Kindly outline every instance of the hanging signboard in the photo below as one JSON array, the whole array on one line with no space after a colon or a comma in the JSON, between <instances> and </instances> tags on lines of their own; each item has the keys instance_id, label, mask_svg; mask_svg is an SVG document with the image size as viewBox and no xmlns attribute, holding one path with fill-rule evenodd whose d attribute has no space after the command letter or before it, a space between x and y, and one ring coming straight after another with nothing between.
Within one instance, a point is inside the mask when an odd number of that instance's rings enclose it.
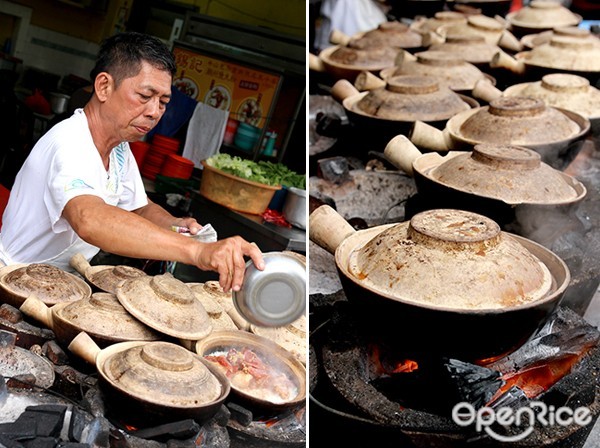
<instances>
[{"instance_id":1,"label":"hanging signboard","mask_svg":"<svg viewBox=\"0 0 600 448\"><path fill-rule=\"evenodd\" d=\"M222 60L179 47L174 47L173 51L177 66L174 84L179 90L198 101L223 110L229 110L231 118L262 128L270 111L277 92L281 77L267 72L235 63Z\"/></svg>"}]
</instances>

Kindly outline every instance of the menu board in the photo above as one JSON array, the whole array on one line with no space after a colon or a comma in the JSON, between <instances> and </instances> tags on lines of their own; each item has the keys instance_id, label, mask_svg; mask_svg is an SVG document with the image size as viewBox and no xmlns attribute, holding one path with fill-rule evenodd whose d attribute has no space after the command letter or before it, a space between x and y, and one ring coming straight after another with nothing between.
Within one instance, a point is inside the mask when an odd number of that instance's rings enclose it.
<instances>
[{"instance_id":1,"label":"menu board","mask_svg":"<svg viewBox=\"0 0 600 448\"><path fill-rule=\"evenodd\" d=\"M271 109L280 81L281 77L267 72L197 53L191 50L175 47L173 51L177 66L177 70L174 80L174 85L181 91L200 102L225 110L229 110L231 118L262 128Z\"/></svg>"}]
</instances>

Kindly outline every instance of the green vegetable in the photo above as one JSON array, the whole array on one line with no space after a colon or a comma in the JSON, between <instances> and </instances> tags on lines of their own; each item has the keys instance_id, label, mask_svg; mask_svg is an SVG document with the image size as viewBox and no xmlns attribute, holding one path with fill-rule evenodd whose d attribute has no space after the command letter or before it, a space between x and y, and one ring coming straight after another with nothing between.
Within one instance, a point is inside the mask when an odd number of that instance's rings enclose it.
<instances>
[{"instance_id":1,"label":"green vegetable","mask_svg":"<svg viewBox=\"0 0 600 448\"><path fill-rule=\"evenodd\" d=\"M262 161L256 162L244 159L224 153L219 153L206 159L206 163L210 166L238 177L272 186L280 185L288 187L293 187L305 189L306 183L306 176L295 172L291 170L286 166L280 163L275 163L268 161Z\"/></svg>"}]
</instances>

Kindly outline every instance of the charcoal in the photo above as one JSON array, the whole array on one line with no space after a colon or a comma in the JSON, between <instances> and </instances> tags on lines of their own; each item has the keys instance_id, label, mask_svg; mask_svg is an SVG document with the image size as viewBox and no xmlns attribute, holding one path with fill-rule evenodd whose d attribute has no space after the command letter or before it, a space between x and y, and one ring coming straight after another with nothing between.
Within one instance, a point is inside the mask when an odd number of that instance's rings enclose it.
<instances>
[{"instance_id":1,"label":"charcoal","mask_svg":"<svg viewBox=\"0 0 600 448\"><path fill-rule=\"evenodd\" d=\"M8 436L1 433L0 434L0 448L24 448L23 444L15 440L13 440Z\"/></svg>"},{"instance_id":2,"label":"charcoal","mask_svg":"<svg viewBox=\"0 0 600 448\"><path fill-rule=\"evenodd\" d=\"M82 433L82 439L80 442L84 444L88 444L97 448L109 448L110 444L109 442L110 426L109 421L102 417L96 417L91 423L86 426Z\"/></svg>"},{"instance_id":3,"label":"charcoal","mask_svg":"<svg viewBox=\"0 0 600 448\"><path fill-rule=\"evenodd\" d=\"M90 414L76 407L73 407L70 421L69 426L68 436L71 441L75 441L80 442L82 439L82 435L83 431L88 424L90 424L93 418Z\"/></svg>"},{"instance_id":4,"label":"charcoal","mask_svg":"<svg viewBox=\"0 0 600 448\"><path fill-rule=\"evenodd\" d=\"M477 409L486 405L502 385L503 383L499 372L490 369L454 359L450 359L446 365L451 379L456 386L458 394L462 401L469 402Z\"/></svg>"},{"instance_id":5,"label":"charcoal","mask_svg":"<svg viewBox=\"0 0 600 448\"><path fill-rule=\"evenodd\" d=\"M338 185L343 183L349 180L349 167L347 158L343 157L330 157L332 158L321 159L318 163L318 177Z\"/></svg>"},{"instance_id":6,"label":"charcoal","mask_svg":"<svg viewBox=\"0 0 600 448\"><path fill-rule=\"evenodd\" d=\"M17 421L10 423L4 423L0 424L0 434L6 438L11 440L28 439L34 438L37 434L37 421L30 419L22 419L18 418Z\"/></svg>"},{"instance_id":7,"label":"charcoal","mask_svg":"<svg viewBox=\"0 0 600 448\"><path fill-rule=\"evenodd\" d=\"M239 405L235 403L228 403L227 406L231 413L232 418L234 419L243 426L249 426L253 419L253 415L252 412L244 407Z\"/></svg>"},{"instance_id":8,"label":"charcoal","mask_svg":"<svg viewBox=\"0 0 600 448\"><path fill-rule=\"evenodd\" d=\"M16 421L35 421L37 426L37 435L43 437L59 437L64 423L64 418L67 408L65 405L49 405L28 406L26 410Z\"/></svg>"},{"instance_id":9,"label":"charcoal","mask_svg":"<svg viewBox=\"0 0 600 448\"><path fill-rule=\"evenodd\" d=\"M192 419L188 419L180 421L168 423L156 426L150 428L146 428L131 432L131 434L137 437L147 439L165 440L170 439L186 439L198 434L200 429L200 425Z\"/></svg>"}]
</instances>

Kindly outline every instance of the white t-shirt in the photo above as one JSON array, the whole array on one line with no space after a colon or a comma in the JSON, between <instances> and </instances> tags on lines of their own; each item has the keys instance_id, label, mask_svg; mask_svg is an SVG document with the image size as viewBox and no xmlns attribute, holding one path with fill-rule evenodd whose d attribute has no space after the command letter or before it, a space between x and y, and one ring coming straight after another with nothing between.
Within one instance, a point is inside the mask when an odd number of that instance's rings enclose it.
<instances>
[{"instance_id":1,"label":"white t-shirt","mask_svg":"<svg viewBox=\"0 0 600 448\"><path fill-rule=\"evenodd\" d=\"M99 153L93 142L87 119L83 109L77 109L71 117L53 126L35 145L16 178L10 193L9 201L3 215L0 236L4 252L14 263L36 263L54 261L60 253L65 255L54 264L63 268L68 267L68 260L73 254L65 253L76 247L88 260L100 250L84 242L78 236L66 220L61 216L65 206L70 199L80 195L94 195L100 197L108 204L130 211L146 205L148 201L139 169L126 141L111 150L109 170L105 169Z\"/></svg>"}]
</instances>

